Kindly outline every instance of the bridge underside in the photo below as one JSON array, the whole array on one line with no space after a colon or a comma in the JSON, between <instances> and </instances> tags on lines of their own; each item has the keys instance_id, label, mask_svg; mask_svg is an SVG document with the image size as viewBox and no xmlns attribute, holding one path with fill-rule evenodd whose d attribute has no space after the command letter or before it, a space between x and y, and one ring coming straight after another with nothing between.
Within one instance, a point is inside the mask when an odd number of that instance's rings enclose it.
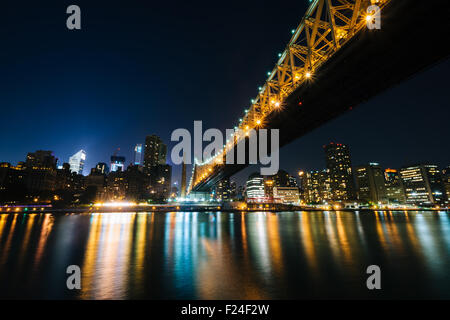
<instances>
[{"instance_id":1,"label":"bridge underside","mask_svg":"<svg viewBox=\"0 0 450 320\"><path fill-rule=\"evenodd\" d=\"M265 121L265 128L280 128L280 147L285 145L302 136L330 120L357 106L383 91L397 84L418 72L446 58L450 53L450 48L447 44L450 34L450 26L446 10L439 10L443 1L435 0L426 1L393 1L383 10L380 30L370 30L364 29L315 72L313 81L304 84L286 98L282 112L272 113ZM231 176L246 167L246 165L226 165L212 173L208 179L194 187L192 191L208 191L220 180Z\"/></svg>"}]
</instances>

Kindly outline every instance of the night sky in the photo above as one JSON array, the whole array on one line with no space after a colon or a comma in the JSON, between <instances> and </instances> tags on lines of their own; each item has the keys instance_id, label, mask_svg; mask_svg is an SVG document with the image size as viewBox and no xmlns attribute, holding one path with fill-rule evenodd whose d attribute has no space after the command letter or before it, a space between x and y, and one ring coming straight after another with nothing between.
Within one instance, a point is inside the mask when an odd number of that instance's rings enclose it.
<instances>
[{"instance_id":1,"label":"night sky","mask_svg":"<svg viewBox=\"0 0 450 320\"><path fill-rule=\"evenodd\" d=\"M0 92L1 120L0 160L14 163L25 160L27 152L41 149L54 151L61 163L68 161L69 156L83 148L88 153L85 174L98 162L107 162L117 148L130 162L135 143L144 143L145 135L156 134L169 144L171 132L177 128L193 129L193 120L203 120L203 128L233 128L266 78L266 72L272 69L278 53L282 51L291 37L291 29L297 27L307 7L308 0L278 1L66 1L2 2L0 25L1 48L0 53ZM325 166L323 145L331 141L349 144L354 165L377 161L386 168L421 162L430 162L442 167L450 165L449 130L449 87L450 61L445 61L417 75L283 148L280 155L281 167L293 174L299 169L321 169ZM71 4L80 5L82 15L82 30L71 31L66 28L66 7ZM254 168L244 170L236 176L240 184ZM181 168L175 167L173 181L179 180Z\"/></svg>"}]
</instances>

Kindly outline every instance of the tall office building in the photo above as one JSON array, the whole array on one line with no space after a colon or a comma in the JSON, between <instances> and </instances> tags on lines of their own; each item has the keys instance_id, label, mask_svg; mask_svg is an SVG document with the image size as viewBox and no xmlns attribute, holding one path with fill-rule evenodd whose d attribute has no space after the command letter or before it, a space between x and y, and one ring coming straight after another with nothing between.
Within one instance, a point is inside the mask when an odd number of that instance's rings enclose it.
<instances>
[{"instance_id":1,"label":"tall office building","mask_svg":"<svg viewBox=\"0 0 450 320\"><path fill-rule=\"evenodd\" d=\"M311 171L304 174L302 180L303 184L302 187L304 191L304 199L307 203L311 203L313 204L318 203L322 203L327 202L331 200L331 184L329 175L326 169L322 171Z\"/></svg>"},{"instance_id":2,"label":"tall office building","mask_svg":"<svg viewBox=\"0 0 450 320\"><path fill-rule=\"evenodd\" d=\"M358 198L361 202L370 203L386 203L387 201L386 188L385 184L384 171L378 163L371 163L367 165L355 167L354 172L357 192Z\"/></svg>"},{"instance_id":3,"label":"tall office building","mask_svg":"<svg viewBox=\"0 0 450 320\"><path fill-rule=\"evenodd\" d=\"M69 158L70 171L78 174L82 174L83 173L84 165L86 158L86 152L83 150L81 150Z\"/></svg>"},{"instance_id":4,"label":"tall office building","mask_svg":"<svg viewBox=\"0 0 450 320\"><path fill-rule=\"evenodd\" d=\"M350 155L349 149L347 145L336 143L330 143L324 147L326 158L326 166L330 176L332 197L332 200L351 200L355 199L354 185Z\"/></svg>"},{"instance_id":5,"label":"tall office building","mask_svg":"<svg viewBox=\"0 0 450 320\"><path fill-rule=\"evenodd\" d=\"M444 202L444 193L442 189L442 181L440 172L436 165L421 164L416 166L405 167L400 170L400 176L405 189L406 203L416 205L429 206L442 203Z\"/></svg>"},{"instance_id":6,"label":"tall office building","mask_svg":"<svg viewBox=\"0 0 450 320\"><path fill-rule=\"evenodd\" d=\"M149 170L150 168L159 164L163 165L166 164L167 146L162 142L161 138L155 135L151 135L146 137L145 141L144 156L144 167Z\"/></svg>"},{"instance_id":7,"label":"tall office building","mask_svg":"<svg viewBox=\"0 0 450 320\"><path fill-rule=\"evenodd\" d=\"M406 201L404 190L402 182L400 178L398 170L394 169L385 169L385 174L386 196L389 203L393 203L402 204Z\"/></svg>"},{"instance_id":8,"label":"tall office building","mask_svg":"<svg viewBox=\"0 0 450 320\"><path fill-rule=\"evenodd\" d=\"M258 173L254 173L252 174L251 174L246 182L246 197L248 202L263 202L265 199L264 178Z\"/></svg>"},{"instance_id":9,"label":"tall office building","mask_svg":"<svg viewBox=\"0 0 450 320\"><path fill-rule=\"evenodd\" d=\"M134 165L141 165L142 159L142 144L137 144L134 149Z\"/></svg>"},{"instance_id":10,"label":"tall office building","mask_svg":"<svg viewBox=\"0 0 450 320\"><path fill-rule=\"evenodd\" d=\"M126 158L122 156L113 155L110 159L111 159L110 166L110 171L113 172L121 171L123 172L125 168L125 162Z\"/></svg>"}]
</instances>

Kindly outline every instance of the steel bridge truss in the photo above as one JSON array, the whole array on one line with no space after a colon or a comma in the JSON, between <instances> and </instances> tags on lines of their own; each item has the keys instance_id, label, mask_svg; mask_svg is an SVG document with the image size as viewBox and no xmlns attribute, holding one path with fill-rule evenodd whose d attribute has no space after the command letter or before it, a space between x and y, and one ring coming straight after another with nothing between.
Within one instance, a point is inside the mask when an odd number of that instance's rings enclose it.
<instances>
[{"instance_id":1,"label":"steel bridge truss","mask_svg":"<svg viewBox=\"0 0 450 320\"><path fill-rule=\"evenodd\" d=\"M292 30L293 35L285 50L278 55L279 59L272 71L268 73L268 77L264 85L260 87L258 95L253 99L250 107L246 110L244 115L239 121L234 135L229 137L222 151L213 157L193 166L193 170L188 189L188 193L198 185L206 181L210 175L224 165L226 154L253 129L264 128L266 118L273 112L282 112L285 99L305 82L314 81L314 75L322 65L359 32L367 26L367 22L373 20L376 12L367 9L374 4L381 10L391 0L313 0L297 29Z\"/></svg>"}]
</instances>

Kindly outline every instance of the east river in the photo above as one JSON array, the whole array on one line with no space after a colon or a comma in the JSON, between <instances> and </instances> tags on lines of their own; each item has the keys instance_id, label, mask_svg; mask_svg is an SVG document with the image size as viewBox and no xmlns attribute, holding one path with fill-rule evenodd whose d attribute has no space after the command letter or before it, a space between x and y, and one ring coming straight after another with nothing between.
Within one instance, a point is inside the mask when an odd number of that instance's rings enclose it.
<instances>
[{"instance_id":1,"label":"east river","mask_svg":"<svg viewBox=\"0 0 450 320\"><path fill-rule=\"evenodd\" d=\"M324 211L320 212L256 212L252 213L204 212L54 214L49 213L25 214L0 214L0 298L65 299L262 299L395 298L450 298L450 212L406 212L400 211L346 212ZM368 265L378 265L381 271L381 290L368 290L366 284ZM65 282L69 276L66 272L69 265L79 266L81 273L81 289L69 290Z\"/></svg>"}]
</instances>

